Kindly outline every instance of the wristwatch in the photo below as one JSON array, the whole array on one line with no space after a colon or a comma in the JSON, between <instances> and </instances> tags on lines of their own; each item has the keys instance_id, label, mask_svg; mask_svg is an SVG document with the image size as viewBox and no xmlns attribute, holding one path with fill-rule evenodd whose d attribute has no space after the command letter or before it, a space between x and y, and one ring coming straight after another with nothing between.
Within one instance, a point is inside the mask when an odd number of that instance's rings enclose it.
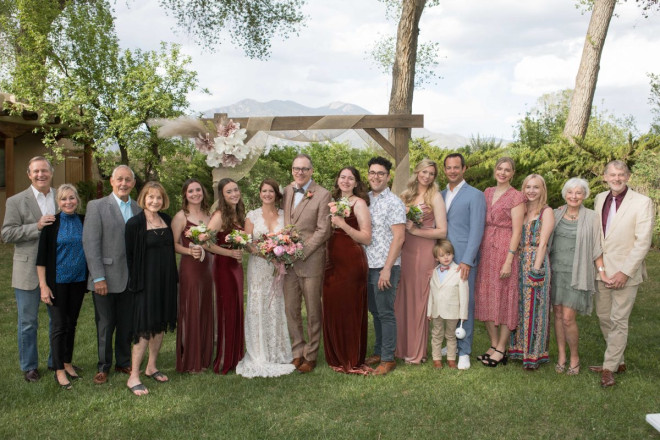
<instances>
[{"instance_id":1,"label":"wristwatch","mask_svg":"<svg viewBox=\"0 0 660 440\"><path fill-rule=\"evenodd\" d=\"M605 267L604 266L600 266L597 268L599 272L603 272L605 271Z\"/></svg>"}]
</instances>

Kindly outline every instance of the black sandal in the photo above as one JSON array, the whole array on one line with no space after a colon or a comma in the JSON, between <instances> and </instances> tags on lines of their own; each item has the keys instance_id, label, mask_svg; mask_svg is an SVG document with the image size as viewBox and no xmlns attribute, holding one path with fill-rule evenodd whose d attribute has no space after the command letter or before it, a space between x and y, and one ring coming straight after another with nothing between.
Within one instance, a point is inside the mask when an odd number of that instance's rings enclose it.
<instances>
[{"instance_id":1,"label":"black sandal","mask_svg":"<svg viewBox=\"0 0 660 440\"><path fill-rule=\"evenodd\" d=\"M495 351L503 355L502 359L501 359L497 361L494 360L490 357L482 361L482 365L489 367L496 367L501 364L506 365L508 361L508 357L505 349L505 352L495 349Z\"/></svg>"},{"instance_id":2,"label":"black sandal","mask_svg":"<svg viewBox=\"0 0 660 440\"><path fill-rule=\"evenodd\" d=\"M490 354L486 352L481 355L476 357L477 360L480 361L484 361L490 358L491 354ZM496 347L491 346L490 349L495 350L496 350Z\"/></svg>"}]
</instances>

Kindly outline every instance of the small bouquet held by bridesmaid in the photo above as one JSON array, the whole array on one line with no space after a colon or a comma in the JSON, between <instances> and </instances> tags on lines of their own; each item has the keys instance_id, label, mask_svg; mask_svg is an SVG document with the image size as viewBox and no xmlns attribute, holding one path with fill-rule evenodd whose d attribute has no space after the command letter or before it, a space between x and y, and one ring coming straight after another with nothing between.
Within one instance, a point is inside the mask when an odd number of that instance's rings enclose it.
<instances>
[{"instance_id":1,"label":"small bouquet held by bridesmaid","mask_svg":"<svg viewBox=\"0 0 660 440\"><path fill-rule=\"evenodd\" d=\"M334 216L344 218L348 217L351 213L351 205L349 199L346 197L342 197L338 200L334 200L328 204L330 211L330 217Z\"/></svg>"},{"instance_id":2,"label":"small bouquet held by bridesmaid","mask_svg":"<svg viewBox=\"0 0 660 440\"><path fill-rule=\"evenodd\" d=\"M225 247L232 249L240 249L242 250L246 248L248 244L252 243L252 238L250 234L248 234L241 230L234 229L232 232L225 237L226 244Z\"/></svg>"},{"instance_id":3,"label":"small bouquet held by bridesmaid","mask_svg":"<svg viewBox=\"0 0 660 440\"><path fill-rule=\"evenodd\" d=\"M330 215L345 218L349 216L351 212L351 207L349 199L346 197L342 197L338 200L327 203L330 208Z\"/></svg>"},{"instance_id":4,"label":"small bouquet held by bridesmaid","mask_svg":"<svg viewBox=\"0 0 660 440\"><path fill-rule=\"evenodd\" d=\"M216 231L208 228L204 223L205 222L200 222L199 225L193 226L187 229L184 234L186 237L190 239L189 247L192 248L195 246L199 246L202 247L202 252L199 261L203 262L205 258L204 246L208 246L216 243Z\"/></svg>"},{"instance_id":5,"label":"small bouquet held by bridesmaid","mask_svg":"<svg viewBox=\"0 0 660 440\"><path fill-rule=\"evenodd\" d=\"M409 207L406 215L407 219L412 221L415 225L419 227L422 226L422 222L423 212L420 206L418 205L414 205L410 207Z\"/></svg>"},{"instance_id":6,"label":"small bouquet held by bridesmaid","mask_svg":"<svg viewBox=\"0 0 660 440\"><path fill-rule=\"evenodd\" d=\"M185 236L190 239L193 244L196 245L203 246L211 244L215 244L216 240L216 231L210 229L203 223L205 222L200 222L199 225L188 228L185 232Z\"/></svg>"}]
</instances>

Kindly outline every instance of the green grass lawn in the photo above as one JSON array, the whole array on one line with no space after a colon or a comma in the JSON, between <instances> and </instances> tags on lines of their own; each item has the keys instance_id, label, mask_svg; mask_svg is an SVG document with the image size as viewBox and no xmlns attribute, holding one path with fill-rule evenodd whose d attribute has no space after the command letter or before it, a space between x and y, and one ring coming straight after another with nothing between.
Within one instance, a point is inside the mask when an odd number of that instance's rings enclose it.
<instances>
[{"instance_id":1,"label":"green grass lawn","mask_svg":"<svg viewBox=\"0 0 660 440\"><path fill-rule=\"evenodd\" d=\"M195 375L175 373L175 336L167 333L158 366L172 379L169 384L157 384L144 377L151 394L142 398L133 397L124 384L128 376L111 375L108 384L97 386L92 383L96 362L96 337L92 299L86 296L79 321L74 362L84 368L82 381L74 382L73 391L61 391L45 368L47 349L47 314L43 306L39 336L41 382L26 383L18 366L16 339L16 314L14 294L10 286L12 246L0 244L0 340L4 349L0 362L0 439L79 439L291 438L364 439L425 438L497 439L540 438L583 439L660 438L659 434L644 421L647 413L660 413L660 252L653 251L647 259L652 279L641 287L630 321L630 335L626 359L629 372L616 376L617 386L603 390L599 385L599 376L589 372L585 366L601 363L604 345L596 317L580 317L582 373L576 377L555 374L552 364L545 365L537 372L524 372L518 362L493 369L475 365L469 371L434 370L430 363L420 366L400 365L387 377L349 376L335 373L325 365L322 352L318 368L309 375L296 374L274 379L245 379L232 374L222 377L211 372ZM477 324L473 351L480 354L488 345L484 325ZM550 350L552 362L556 359L556 346L552 340Z\"/></svg>"}]
</instances>

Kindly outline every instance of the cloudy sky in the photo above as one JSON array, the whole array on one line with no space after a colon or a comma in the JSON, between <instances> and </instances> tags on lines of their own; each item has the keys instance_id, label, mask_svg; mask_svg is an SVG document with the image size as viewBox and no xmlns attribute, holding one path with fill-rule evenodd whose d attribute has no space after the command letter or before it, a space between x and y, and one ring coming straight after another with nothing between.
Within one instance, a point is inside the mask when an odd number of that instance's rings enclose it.
<instances>
[{"instance_id":1,"label":"cloudy sky","mask_svg":"<svg viewBox=\"0 0 660 440\"><path fill-rule=\"evenodd\" d=\"M420 40L440 43L438 70L442 78L424 88L415 91L413 112L425 115L425 126L431 131L450 134L491 136L512 139L515 124L535 103L542 94L573 87L590 15L575 8L575 0L443 0L439 6L426 9L422 18ZM264 61L250 60L223 35L218 35L219 45L215 53L204 52L182 31L172 32L173 22L159 8L156 0L143 0L139 2L117 2L117 28L123 47L156 49L160 41L178 42L192 59L202 87L208 88L212 94L193 93L190 98L193 108L199 111L230 104L248 98L260 101L291 100L310 107L318 107L337 101L359 105L376 114L387 114L391 76L380 73L367 55L378 38L395 34L396 23L387 21L384 7L378 0L308 0L303 12L309 17L299 36L273 42L271 58ZM660 73L660 13L655 13L646 20L632 1L618 5L606 40L594 105L618 116L633 115L640 131L648 130L652 115L648 104L649 90L648 72Z\"/></svg>"}]
</instances>

